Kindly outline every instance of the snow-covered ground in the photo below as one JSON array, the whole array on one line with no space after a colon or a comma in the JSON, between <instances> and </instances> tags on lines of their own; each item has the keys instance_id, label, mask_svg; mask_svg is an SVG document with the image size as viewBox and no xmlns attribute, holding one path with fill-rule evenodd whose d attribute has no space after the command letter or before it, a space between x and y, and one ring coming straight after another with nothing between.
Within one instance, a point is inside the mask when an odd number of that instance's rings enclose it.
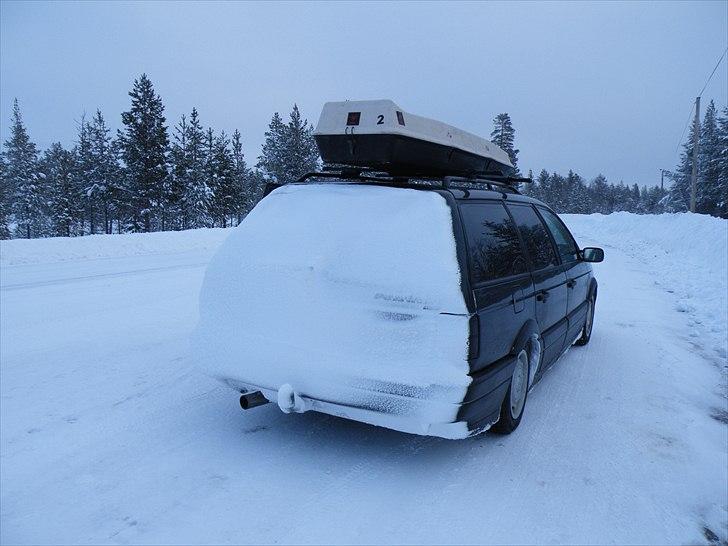
<instances>
[{"instance_id":1,"label":"snow-covered ground","mask_svg":"<svg viewBox=\"0 0 728 546\"><path fill-rule=\"evenodd\" d=\"M484 435L460 441L414 436L315 413L285 415L273 404L242 413L235 393L197 372L189 355L189 336L197 321L197 298L206 263L228 231L201 230L182 233L3 242L0 246L0 543L652 543L705 543L728 538L728 413L726 393L726 317L728 222L705 217L616 215L566 216L581 245L602 244L607 260L595 266L600 285L594 334L588 347L571 349L530 393L522 426L511 436Z\"/></svg>"}]
</instances>

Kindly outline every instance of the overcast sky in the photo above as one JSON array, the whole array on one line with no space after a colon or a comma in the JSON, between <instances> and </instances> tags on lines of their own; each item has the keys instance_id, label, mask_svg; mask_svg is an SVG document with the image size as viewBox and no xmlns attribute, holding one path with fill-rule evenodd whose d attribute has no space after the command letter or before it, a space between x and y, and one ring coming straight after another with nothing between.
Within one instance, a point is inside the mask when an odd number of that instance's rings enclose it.
<instances>
[{"instance_id":1,"label":"overcast sky","mask_svg":"<svg viewBox=\"0 0 728 546\"><path fill-rule=\"evenodd\" d=\"M195 105L204 124L230 132L237 127L242 132L249 163L257 158L268 122L274 110L287 115L295 101L314 124L325 100L391 98L408 112L435 118L487 137L495 114L509 112L515 125L520 169L567 171L570 167L589 179L601 172L611 180L650 185L659 182L659 168L673 168L679 158L675 151L693 101L728 43L728 2L646 3L351 3L113 3L5 2L0 3L0 134L6 139L13 97L17 97L32 138L42 149L57 140L70 147L75 139L75 120L100 108L113 128L120 127L120 113L129 107L128 94L134 79L146 71L164 102L170 126ZM724 60L704 94L704 107L712 97L720 108L728 101L728 63Z\"/></svg>"}]
</instances>

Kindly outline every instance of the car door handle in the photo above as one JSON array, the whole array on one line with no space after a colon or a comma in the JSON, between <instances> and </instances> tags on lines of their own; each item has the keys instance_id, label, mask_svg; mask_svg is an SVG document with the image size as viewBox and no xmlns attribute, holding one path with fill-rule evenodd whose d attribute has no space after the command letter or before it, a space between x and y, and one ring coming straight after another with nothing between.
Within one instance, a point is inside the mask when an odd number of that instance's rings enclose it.
<instances>
[{"instance_id":1,"label":"car door handle","mask_svg":"<svg viewBox=\"0 0 728 546\"><path fill-rule=\"evenodd\" d=\"M568 288L572 288L573 289L576 285L576 281L572 279L568 281L567 282L566 284Z\"/></svg>"},{"instance_id":2,"label":"car door handle","mask_svg":"<svg viewBox=\"0 0 728 546\"><path fill-rule=\"evenodd\" d=\"M549 296L549 292L545 290L542 290L536 294L536 300L542 302L543 302L547 300Z\"/></svg>"}]
</instances>

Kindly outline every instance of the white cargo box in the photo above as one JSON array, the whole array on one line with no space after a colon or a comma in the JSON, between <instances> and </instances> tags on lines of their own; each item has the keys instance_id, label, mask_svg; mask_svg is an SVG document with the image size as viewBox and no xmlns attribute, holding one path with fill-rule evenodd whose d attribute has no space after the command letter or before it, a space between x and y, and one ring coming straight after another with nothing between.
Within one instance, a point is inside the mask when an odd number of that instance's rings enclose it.
<instances>
[{"instance_id":1,"label":"white cargo box","mask_svg":"<svg viewBox=\"0 0 728 546\"><path fill-rule=\"evenodd\" d=\"M490 141L444 123L405 112L391 100L327 102L324 106L314 134L323 161L328 164L345 165L386 171L393 174L437 176L444 175L460 175L469 176L498 173L504 175L511 175L513 167L506 152Z\"/></svg>"}]
</instances>

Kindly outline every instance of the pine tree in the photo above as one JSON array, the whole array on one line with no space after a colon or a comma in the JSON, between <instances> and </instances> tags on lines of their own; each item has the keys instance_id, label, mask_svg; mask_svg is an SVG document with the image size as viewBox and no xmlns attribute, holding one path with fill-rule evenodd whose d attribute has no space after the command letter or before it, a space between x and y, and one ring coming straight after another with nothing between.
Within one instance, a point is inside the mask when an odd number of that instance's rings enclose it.
<instances>
[{"instance_id":1,"label":"pine tree","mask_svg":"<svg viewBox=\"0 0 728 546\"><path fill-rule=\"evenodd\" d=\"M125 127L123 132L119 132L119 141L131 191L133 196L132 227L134 231L150 231L155 228L160 217L164 203L164 191L167 175L167 150L169 141L165 124L164 109L161 98L155 92L152 83L144 73L134 83L133 88L129 95L132 100L130 110L122 113L122 122Z\"/></svg>"},{"instance_id":2,"label":"pine tree","mask_svg":"<svg viewBox=\"0 0 728 546\"><path fill-rule=\"evenodd\" d=\"M80 197L81 193L74 182L74 155L70 150L65 150L61 144L57 142L52 144L50 148L44 152L44 156L41 162L41 168L45 175L45 179L49 188L49 215L53 235L69 237L75 233L77 223L82 213L82 209L80 205Z\"/></svg>"},{"instance_id":3,"label":"pine tree","mask_svg":"<svg viewBox=\"0 0 728 546\"><path fill-rule=\"evenodd\" d=\"M206 167L207 156L205 146L205 133L202 128L197 110L193 108L186 128L184 173L182 202L181 206L183 215L182 228L187 229L207 226L210 220L209 215L210 203L213 197L213 191L207 178Z\"/></svg>"},{"instance_id":4,"label":"pine tree","mask_svg":"<svg viewBox=\"0 0 728 546\"><path fill-rule=\"evenodd\" d=\"M84 192L89 186L93 177L94 165L92 157L91 147L90 128L84 114L78 124L78 133L76 145L73 150L74 158L73 184L78 190L78 203L82 210L80 221L80 234L95 233L95 224L94 220L95 214L94 203L88 199ZM88 232L86 229L86 221L90 222Z\"/></svg>"},{"instance_id":5,"label":"pine tree","mask_svg":"<svg viewBox=\"0 0 728 546\"><path fill-rule=\"evenodd\" d=\"M285 162L289 179L294 180L309 172L317 171L319 162L319 152L313 136L313 128L306 119L302 119L300 112L295 103L286 129L285 149Z\"/></svg>"},{"instance_id":6,"label":"pine tree","mask_svg":"<svg viewBox=\"0 0 728 546\"><path fill-rule=\"evenodd\" d=\"M249 182L248 169L244 157L240 132L236 129L233 134L232 141L233 174L234 182L234 204L232 212L236 217L236 224L239 224L244 214L248 212L247 204L251 201Z\"/></svg>"},{"instance_id":7,"label":"pine tree","mask_svg":"<svg viewBox=\"0 0 728 546\"><path fill-rule=\"evenodd\" d=\"M229 146L230 142L223 130L218 136L214 138L213 150L214 158L214 170L216 183L213 204L212 215L215 220L223 228L228 226L228 220L232 226L235 209L236 192L235 165L232 153Z\"/></svg>"},{"instance_id":8,"label":"pine tree","mask_svg":"<svg viewBox=\"0 0 728 546\"><path fill-rule=\"evenodd\" d=\"M722 110L717 123L717 135L718 149L717 153L711 160L711 169L715 169L718 173L717 182L715 189L716 200L715 203L715 213L724 218L728 218L728 106Z\"/></svg>"},{"instance_id":9,"label":"pine tree","mask_svg":"<svg viewBox=\"0 0 728 546\"><path fill-rule=\"evenodd\" d=\"M519 150L514 148L515 131L508 113L500 113L493 119L494 128L491 134L491 141L502 149L507 153L514 168L514 172L516 175L520 174L517 164Z\"/></svg>"},{"instance_id":10,"label":"pine tree","mask_svg":"<svg viewBox=\"0 0 728 546\"><path fill-rule=\"evenodd\" d=\"M565 188L566 192L565 199L565 208L564 212L573 213L586 213L590 211L589 195L583 178L578 174L570 170L565 181Z\"/></svg>"},{"instance_id":11,"label":"pine tree","mask_svg":"<svg viewBox=\"0 0 728 546\"><path fill-rule=\"evenodd\" d=\"M718 128L715 103L711 100L706 110L701 129L701 139L699 155L699 173L696 203L696 212L718 215L718 204L721 198L719 191L720 163L713 160L720 156L720 137Z\"/></svg>"},{"instance_id":12,"label":"pine tree","mask_svg":"<svg viewBox=\"0 0 728 546\"><path fill-rule=\"evenodd\" d=\"M7 175L7 165L4 158L4 154L0 154L0 239L10 239L11 234L9 226L10 222L11 206L12 201L11 198L10 181Z\"/></svg>"},{"instance_id":13,"label":"pine tree","mask_svg":"<svg viewBox=\"0 0 728 546\"><path fill-rule=\"evenodd\" d=\"M208 128L204 135L203 145L204 153L204 178L208 191L208 196L206 209L199 221L198 227L214 227L216 218L218 213L216 194L218 193L218 178L217 157L215 151L215 136L212 128Z\"/></svg>"},{"instance_id":14,"label":"pine tree","mask_svg":"<svg viewBox=\"0 0 728 546\"><path fill-rule=\"evenodd\" d=\"M609 196L610 190L609 185L605 177L601 174L593 179L589 187L589 191L591 196L592 212L597 212L603 214L608 214L612 212L609 202Z\"/></svg>"},{"instance_id":15,"label":"pine tree","mask_svg":"<svg viewBox=\"0 0 728 546\"><path fill-rule=\"evenodd\" d=\"M182 115L180 122L175 126L169 155L170 165L169 187L167 193L167 210L173 213L176 218L168 224L172 227L184 229L186 225L187 212L184 205L185 193L188 181L188 175L191 168L191 161L189 155L189 147L188 143L189 129L186 116Z\"/></svg>"},{"instance_id":16,"label":"pine tree","mask_svg":"<svg viewBox=\"0 0 728 546\"><path fill-rule=\"evenodd\" d=\"M542 169L534 183L531 195L535 198L548 203L550 198L550 190L549 185L550 175L546 169Z\"/></svg>"},{"instance_id":17,"label":"pine tree","mask_svg":"<svg viewBox=\"0 0 728 546\"><path fill-rule=\"evenodd\" d=\"M319 154L313 135L313 128L307 121L302 118L298 107L294 104L289 123L284 125L278 113L275 113L269 126L269 130L265 134L265 141L259 161L258 166L266 177L280 183L295 180L304 174L316 170L319 163Z\"/></svg>"},{"instance_id":18,"label":"pine tree","mask_svg":"<svg viewBox=\"0 0 728 546\"><path fill-rule=\"evenodd\" d=\"M84 196L88 204L91 233L95 233L97 225L103 221L103 231L107 234L112 232L113 217L117 216L116 211L122 198L121 191L120 171L111 136L101 112L97 110L96 114L87 126L87 132L89 151L90 168L84 189Z\"/></svg>"},{"instance_id":19,"label":"pine tree","mask_svg":"<svg viewBox=\"0 0 728 546\"><path fill-rule=\"evenodd\" d=\"M29 238L42 235L44 220L43 215L44 199L42 183L38 166L38 155L36 147L29 137L23 121L17 99L15 99L10 130L10 138L4 143L5 151L6 172L5 177L7 181L6 190L11 195L10 199L18 232L22 236Z\"/></svg>"},{"instance_id":20,"label":"pine tree","mask_svg":"<svg viewBox=\"0 0 728 546\"><path fill-rule=\"evenodd\" d=\"M280 116L277 111L273 116L268 129L265 134L265 141L262 148L262 153L259 159L258 166L266 177L271 179L275 182L283 183L286 179L287 174L286 170L285 153L286 127L283 123Z\"/></svg>"}]
</instances>

